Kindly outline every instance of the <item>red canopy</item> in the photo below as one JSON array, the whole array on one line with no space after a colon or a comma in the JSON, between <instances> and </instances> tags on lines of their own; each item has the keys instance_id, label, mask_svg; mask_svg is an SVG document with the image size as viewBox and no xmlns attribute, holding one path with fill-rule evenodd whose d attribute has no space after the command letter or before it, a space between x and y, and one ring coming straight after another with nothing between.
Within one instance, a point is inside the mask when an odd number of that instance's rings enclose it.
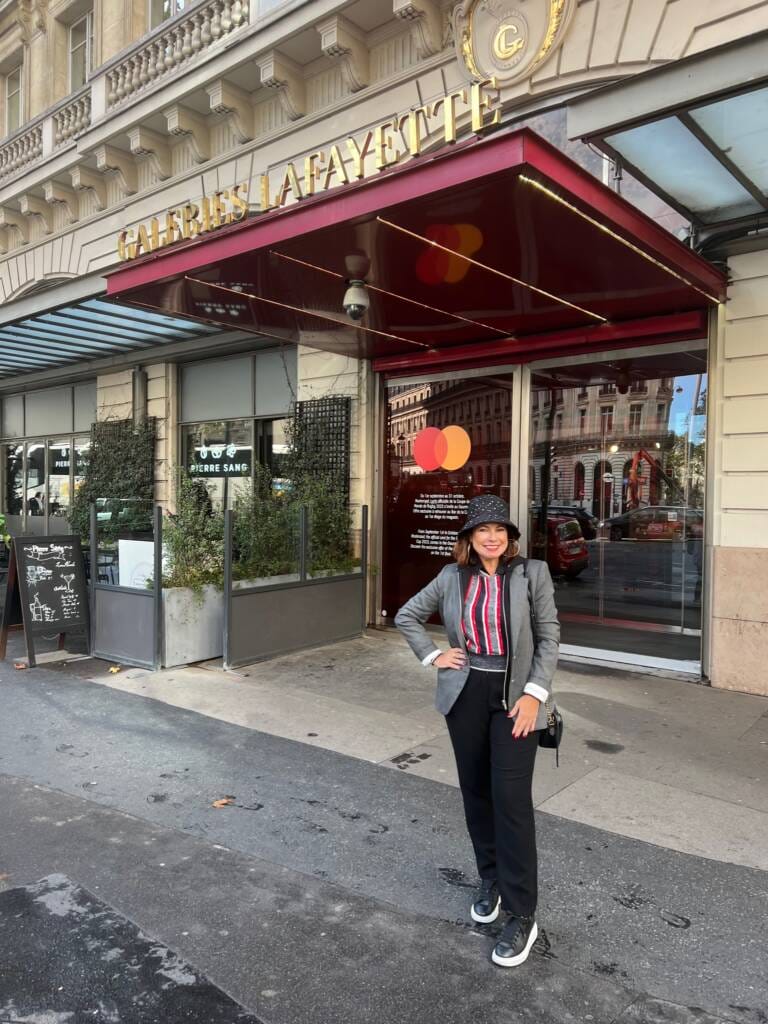
<instances>
[{"instance_id":1,"label":"red canopy","mask_svg":"<svg viewBox=\"0 0 768 1024\"><path fill-rule=\"evenodd\" d=\"M456 364L473 353L514 360L547 347L547 337L585 346L674 334L702 336L706 307L725 299L725 278L712 266L537 135L525 130L472 140L411 161L370 179L330 191L137 260L110 275L107 294L146 307L376 361L381 368L434 359L437 353ZM365 278L371 307L359 324L349 319L341 309L348 278Z\"/></svg>"}]
</instances>

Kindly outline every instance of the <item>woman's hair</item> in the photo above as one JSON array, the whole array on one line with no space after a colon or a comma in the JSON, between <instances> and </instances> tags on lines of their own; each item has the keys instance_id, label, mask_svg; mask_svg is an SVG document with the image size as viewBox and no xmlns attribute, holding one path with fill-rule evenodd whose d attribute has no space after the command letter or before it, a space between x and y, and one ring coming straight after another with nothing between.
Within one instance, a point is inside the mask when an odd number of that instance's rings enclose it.
<instances>
[{"instance_id":1,"label":"woman's hair","mask_svg":"<svg viewBox=\"0 0 768 1024\"><path fill-rule=\"evenodd\" d=\"M479 559L471 543L472 530L467 533L460 535L454 545L452 553L455 561L462 567L479 564ZM521 552L519 543L520 533L516 526L506 526L509 539L507 547L501 557L503 563L509 562Z\"/></svg>"}]
</instances>

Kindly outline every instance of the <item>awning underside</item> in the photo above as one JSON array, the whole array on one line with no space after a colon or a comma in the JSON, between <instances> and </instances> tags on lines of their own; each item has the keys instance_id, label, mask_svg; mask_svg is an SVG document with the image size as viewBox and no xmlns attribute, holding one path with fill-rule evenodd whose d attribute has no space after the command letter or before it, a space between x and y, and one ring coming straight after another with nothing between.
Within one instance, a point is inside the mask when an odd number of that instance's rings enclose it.
<instances>
[{"instance_id":1,"label":"awning underside","mask_svg":"<svg viewBox=\"0 0 768 1024\"><path fill-rule=\"evenodd\" d=\"M528 131L494 137L396 169L378 179L342 188L277 212L250 219L243 225L128 267L109 278L109 293L143 306L345 354L373 359L507 340L511 351L533 336L566 330L613 328L618 323L701 310L724 297L724 280L712 267L582 169ZM342 302L349 278L365 278L371 308L357 324L343 313Z\"/></svg>"},{"instance_id":2,"label":"awning underside","mask_svg":"<svg viewBox=\"0 0 768 1024\"><path fill-rule=\"evenodd\" d=\"M217 328L196 321L143 310L127 304L91 299L0 327L0 377L4 378L136 351L186 339L193 339L217 333Z\"/></svg>"}]
</instances>

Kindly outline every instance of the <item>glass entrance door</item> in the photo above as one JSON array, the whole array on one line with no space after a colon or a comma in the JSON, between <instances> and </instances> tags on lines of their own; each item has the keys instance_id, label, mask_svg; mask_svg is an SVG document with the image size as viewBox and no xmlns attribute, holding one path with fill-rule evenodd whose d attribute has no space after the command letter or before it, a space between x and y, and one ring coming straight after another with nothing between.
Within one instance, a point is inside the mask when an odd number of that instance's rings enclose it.
<instances>
[{"instance_id":1,"label":"glass entrance door","mask_svg":"<svg viewBox=\"0 0 768 1024\"><path fill-rule=\"evenodd\" d=\"M564 644L593 651L618 651L639 656L689 662L700 662L701 608L704 522L706 407L706 350L592 362L538 370L531 377L529 468L529 554L547 560L554 579Z\"/></svg>"}]
</instances>

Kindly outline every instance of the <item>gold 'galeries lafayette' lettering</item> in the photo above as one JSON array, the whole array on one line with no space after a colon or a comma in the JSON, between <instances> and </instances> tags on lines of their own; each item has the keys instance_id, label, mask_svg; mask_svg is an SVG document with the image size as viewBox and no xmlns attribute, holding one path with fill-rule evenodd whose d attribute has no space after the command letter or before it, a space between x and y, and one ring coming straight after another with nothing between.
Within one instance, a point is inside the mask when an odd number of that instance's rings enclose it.
<instances>
[{"instance_id":1,"label":"gold 'galeries lafayette' lettering","mask_svg":"<svg viewBox=\"0 0 768 1024\"><path fill-rule=\"evenodd\" d=\"M459 112L469 112L472 132L478 133L488 127L499 123L501 111L492 109L494 100L487 90L497 91L498 85L494 78L476 82L379 124L361 136L349 137L342 143L334 143L325 151L312 152L303 158L303 165L292 162L286 165L279 176L277 190L272 193L269 174L261 174L259 184L259 209L263 211L284 206L290 199L299 200L336 186L366 177L366 158L372 155L377 172L394 165L404 156L420 156L425 141L441 130L445 143L456 143Z\"/></svg>"},{"instance_id":2,"label":"gold 'galeries lafayette' lettering","mask_svg":"<svg viewBox=\"0 0 768 1024\"><path fill-rule=\"evenodd\" d=\"M189 203L167 212L163 218L154 217L146 224L139 224L137 228L122 230L118 236L117 244L119 260L128 260L182 240L190 239L228 224L235 223L245 218L248 212L248 183L242 183L228 190L223 190L201 198L199 203Z\"/></svg>"},{"instance_id":3,"label":"gold 'galeries lafayette' lettering","mask_svg":"<svg viewBox=\"0 0 768 1024\"><path fill-rule=\"evenodd\" d=\"M495 101L488 90L498 92L498 83L494 77L470 85L382 122L362 135L332 144L326 150L309 153L299 163L287 163L276 180L280 182L273 193L269 174L260 174L258 182L258 198L252 205L262 212L284 206L291 200L299 200L367 176L366 159L372 158L376 172L398 163L405 156L420 156L424 142L441 132L445 143L456 143L459 113L468 113L472 132L477 133L500 122L500 111L492 108ZM163 218L153 218L146 224L119 232L117 246L120 260L130 260L140 255L244 219L249 212L248 183L241 184L167 212Z\"/></svg>"}]
</instances>

